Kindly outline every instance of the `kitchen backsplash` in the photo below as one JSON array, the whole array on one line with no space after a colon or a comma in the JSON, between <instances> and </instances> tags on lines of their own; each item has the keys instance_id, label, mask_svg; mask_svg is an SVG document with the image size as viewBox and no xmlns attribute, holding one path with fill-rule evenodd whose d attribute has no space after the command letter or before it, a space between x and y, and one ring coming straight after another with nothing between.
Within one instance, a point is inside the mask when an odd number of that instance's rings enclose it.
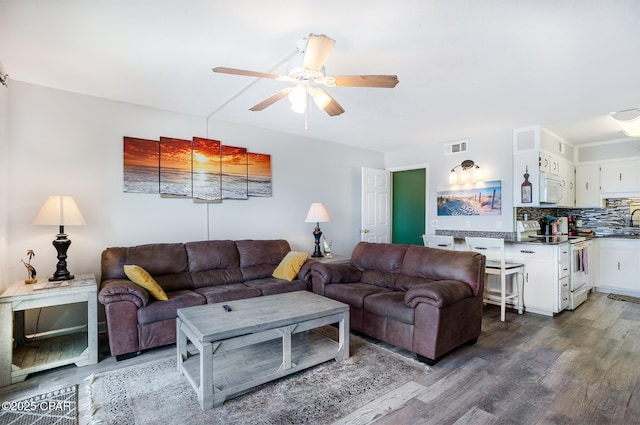
<instances>
[{"instance_id":1,"label":"kitchen backsplash","mask_svg":"<svg viewBox=\"0 0 640 425\"><path fill-rule=\"evenodd\" d=\"M529 220L536 220L550 215L556 217L562 217L571 215L576 216L582 221L582 225L581 230L592 230L597 234L609 234L624 233L631 230L629 220L629 204L632 202L640 202L639 198L611 198L605 200L605 207L601 208L574 208L570 209L566 208L516 208L516 220L523 220L526 213Z\"/></svg>"}]
</instances>

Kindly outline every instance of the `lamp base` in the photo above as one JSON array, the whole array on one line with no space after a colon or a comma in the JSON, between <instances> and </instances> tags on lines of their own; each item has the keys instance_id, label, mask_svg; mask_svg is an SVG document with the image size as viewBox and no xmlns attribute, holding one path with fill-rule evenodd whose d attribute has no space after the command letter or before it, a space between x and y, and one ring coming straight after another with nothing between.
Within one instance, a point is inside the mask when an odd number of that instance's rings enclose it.
<instances>
[{"instance_id":1,"label":"lamp base","mask_svg":"<svg viewBox=\"0 0 640 425\"><path fill-rule=\"evenodd\" d=\"M320 238L322 234L321 230L319 227L319 223L317 223L317 225L315 229L314 230L313 234L315 238L315 248L314 253L310 256L315 258L320 257L324 257L324 256L321 251L320 246Z\"/></svg>"},{"instance_id":2,"label":"lamp base","mask_svg":"<svg viewBox=\"0 0 640 425\"><path fill-rule=\"evenodd\" d=\"M58 261L54 275L47 280L52 281L59 281L70 280L74 279L74 275L71 275L67 269L67 265L66 261L67 257L67 251L71 243L66 234L61 233L56 236L56 239L52 242L58 254L57 257Z\"/></svg>"}]
</instances>

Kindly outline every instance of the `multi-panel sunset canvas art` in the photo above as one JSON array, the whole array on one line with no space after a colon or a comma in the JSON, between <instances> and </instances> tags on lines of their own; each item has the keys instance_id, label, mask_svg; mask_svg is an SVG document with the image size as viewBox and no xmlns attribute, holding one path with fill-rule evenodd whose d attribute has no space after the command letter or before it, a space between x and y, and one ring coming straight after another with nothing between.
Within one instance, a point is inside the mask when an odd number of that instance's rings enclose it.
<instances>
[{"instance_id":1,"label":"multi-panel sunset canvas art","mask_svg":"<svg viewBox=\"0 0 640 425\"><path fill-rule=\"evenodd\" d=\"M165 197L188 197L201 202L219 202L225 199L247 199L251 197L260 197L271 196L271 155L247 152L246 148L222 145L218 140L196 137L192 140L162 137L158 141L128 137L124 137L124 192L147 193L159 193Z\"/></svg>"}]
</instances>

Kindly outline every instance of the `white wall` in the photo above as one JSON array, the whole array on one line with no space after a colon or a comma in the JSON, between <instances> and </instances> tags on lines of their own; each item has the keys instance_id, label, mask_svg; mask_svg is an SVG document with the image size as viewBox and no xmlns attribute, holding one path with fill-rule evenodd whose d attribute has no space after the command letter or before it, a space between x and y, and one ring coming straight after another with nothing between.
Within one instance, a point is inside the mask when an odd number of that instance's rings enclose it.
<instances>
[{"instance_id":1,"label":"white wall","mask_svg":"<svg viewBox=\"0 0 640 425\"><path fill-rule=\"evenodd\" d=\"M2 283L8 281L9 277L8 266L8 211L9 165L9 141L8 124L9 120L8 109L8 103L9 93L7 87L0 85L0 294L4 289Z\"/></svg>"},{"instance_id":2,"label":"white wall","mask_svg":"<svg viewBox=\"0 0 640 425\"><path fill-rule=\"evenodd\" d=\"M257 239L284 238L290 242L292 249L312 252L314 247L313 229L315 224L303 222L312 202L324 202L333 221L320 224L325 236L333 242L332 251L337 254L349 255L360 238L360 219L361 167L384 168L384 158L382 153L358 149L325 141L243 126L220 121L210 120L208 133L209 137L219 140L228 145L246 147L252 152L271 154L273 196L268 198L251 198L246 201L227 201L209 206L210 228L209 239L226 239L253 238Z\"/></svg>"},{"instance_id":3,"label":"white wall","mask_svg":"<svg viewBox=\"0 0 640 425\"><path fill-rule=\"evenodd\" d=\"M495 231L510 232L514 230L512 159L512 130L491 135L471 137L467 138L469 145L469 152L448 156L444 155L444 143L426 143L419 147L396 152L389 152L385 154L385 168L391 168L407 166L428 162L428 196L427 213L428 233L435 233L436 229ZM502 202L502 214L498 216L437 216L436 200L438 187L449 187L448 178L450 170L466 159L471 159L482 168L484 181L501 180ZM437 227L433 225L432 221L437 221ZM469 221L470 229L465 225Z\"/></svg>"},{"instance_id":4,"label":"white wall","mask_svg":"<svg viewBox=\"0 0 640 425\"><path fill-rule=\"evenodd\" d=\"M127 246L145 243L230 238L287 238L295 249L311 251L313 247L312 225L303 221L311 202L324 202L334 221L321 225L329 239L334 239L334 252L349 254L359 239L360 166L381 168L385 165L383 153L357 149L322 141L219 122L203 118L128 104L12 81L9 90L10 141L9 146L9 183L3 179L2 186L8 193L8 281L0 282L5 288L10 282L27 277L24 267L19 261L29 248L37 252L32 262L41 277L50 275L55 271L56 253L51 244L58 228L30 224L49 194L66 194L74 197L87 222L87 226L67 226L65 230L72 242L69 252L68 268L71 273L100 273L100 251L109 246ZM184 138L207 136L227 144L246 147L253 151L272 155L273 197L224 202L216 205L198 204L186 199L166 199L157 195L122 193L122 152L123 136L157 139L161 136Z\"/></svg>"}]
</instances>

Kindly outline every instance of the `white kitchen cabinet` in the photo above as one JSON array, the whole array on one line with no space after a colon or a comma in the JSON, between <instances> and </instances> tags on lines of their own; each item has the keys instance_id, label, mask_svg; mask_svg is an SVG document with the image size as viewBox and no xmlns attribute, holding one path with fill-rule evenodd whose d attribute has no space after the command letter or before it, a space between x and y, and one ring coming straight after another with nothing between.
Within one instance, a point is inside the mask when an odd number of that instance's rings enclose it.
<instances>
[{"instance_id":1,"label":"white kitchen cabinet","mask_svg":"<svg viewBox=\"0 0 640 425\"><path fill-rule=\"evenodd\" d=\"M565 207L574 207L575 193L575 182L574 167L571 161L573 154L573 147L557 136L538 125L513 130L513 198L515 207L540 207L539 197L540 189L540 171L557 176L564 176L566 181L566 191L563 195L564 202L557 205ZM529 198L522 195L525 171L529 174L528 181L531 185L531 202L526 202Z\"/></svg>"},{"instance_id":2,"label":"white kitchen cabinet","mask_svg":"<svg viewBox=\"0 0 640 425\"><path fill-rule=\"evenodd\" d=\"M558 159L560 172L559 175L562 181L562 187L563 195L561 201L556 205L563 207L573 208L575 205L575 166L571 162L564 159Z\"/></svg>"},{"instance_id":3,"label":"white kitchen cabinet","mask_svg":"<svg viewBox=\"0 0 640 425\"><path fill-rule=\"evenodd\" d=\"M575 207L602 207L602 202L600 196L600 164L588 164L586 165L577 165L575 168Z\"/></svg>"},{"instance_id":4,"label":"white kitchen cabinet","mask_svg":"<svg viewBox=\"0 0 640 425\"><path fill-rule=\"evenodd\" d=\"M600 292L610 292L636 296L640 296L640 280L638 277L640 274L640 239L610 238L602 238L598 240L599 250L599 279L596 285L596 289Z\"/></svg>"},{"instance_id":5,"label":"white kitchen cabinet","mask_svg":"<svg viewBox=\"0 0 640 425\"><path fill-rule=\"evenodd\" d=\"M615 193L636 192L640 191L640 161L623 161L619 162L602 163L600 166L600 191L602 194Z\"/></svg>"},{"instance_id":6,"label":"white kitchen cabinet","mask_svg":"<svg viewBox=\"0 0 640 425\"><path fill-rule=\"evenodd\" d=\"M557 309L561 311L569 307L570 279L571 268L570 267L570 247L568 243L557 246L558 270L558 277L559 281L557 290L558 302Z\"/></svg>"},{"instance_id":7,"label":"white kitchen cabinet","mask_svg":"<svg viewBox=\"0 0 640 425\"><path fill-rule=\"evenodd\" d=\"M505 255L511 261L525 263L524 302L524 311L552 316L552 315L561 311L568 305L568 244L556 245L547 245L527 243L510 243L505 245ZM562 253L562 247L566 252L566 260ZM563 281L567 284L566 288L561 287ZM563 303L563 295L567 300ZM566 273L561 271L566 268Z\"/></svg>"},{"instance_id":8,"label":"white kitchen cabinet","mask_svg":"<svg viewBox=\"0 0 640 425\"><path fill-rule=\"evenodd\" d=\"M561 174L561 166L560 159L552 155L549 155L549 173L553 175L560 176Z\"/></svg>"}]
</instances>

